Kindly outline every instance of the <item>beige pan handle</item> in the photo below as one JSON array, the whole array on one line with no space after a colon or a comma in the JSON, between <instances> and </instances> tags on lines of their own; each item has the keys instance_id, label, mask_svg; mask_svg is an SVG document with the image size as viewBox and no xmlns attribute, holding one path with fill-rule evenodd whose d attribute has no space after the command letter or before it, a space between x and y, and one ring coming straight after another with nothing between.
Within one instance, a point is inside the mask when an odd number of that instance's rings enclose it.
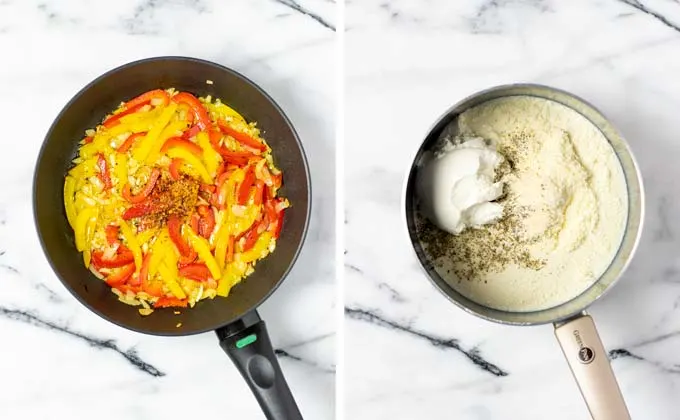
<instances>
[{"instance_id":1,"label":"beige pan handle","mask_svg":"<svg viewBox=\"0 0 680 420\"><path fill-rule=\"evenodd\" d=\"M579 387L593 420L630 420L630 416L613 372L606 352L600 339L594 323L590 316L584 314L559 325L555 324L555 334Z\"/></svg>"}]
</instances>

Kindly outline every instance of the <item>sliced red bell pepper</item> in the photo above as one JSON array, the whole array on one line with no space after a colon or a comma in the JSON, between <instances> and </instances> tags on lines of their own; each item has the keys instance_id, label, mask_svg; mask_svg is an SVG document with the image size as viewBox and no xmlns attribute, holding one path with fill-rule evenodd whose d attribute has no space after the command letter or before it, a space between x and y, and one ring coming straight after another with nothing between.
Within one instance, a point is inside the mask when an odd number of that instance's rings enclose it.
<instances>
[{"instance_id":1,"label":"sliced red bell pepper","mask_svg":"<svg viewBox=\"0 0 680 420\"><path fill-rule=\"evenodd\" d=\"M208 131L209 140L214 149L219 153L221 148L220 142L222 138L222 135L218 130L212 129Z\"/></svg>"},{"instance_id":2,"label":"sliced red bell pepper","mask_svg":"<svg viewBox=\"0 0 680 420\"><path fill-rule=\"evenodd\" d=\"M160 176L160 171L158 168L154 168L151 173L147 182L145 186L138 194L134 195L131 192L130 185L126 183L123 189L122 194L125 199L129 202L134 203L140 203L144 201L151 193L157 181Z\"/></svg>"},{"instance_id":3,"label":"sliced red bell pepper","mask_svg":"<svg viewBox=\"0 0 680 420\"><path fill-rule=\"evenodd\" d=\"M226 263L231 263L233 260L235 248L235 240L233 235L229 235L227 246L226 259Z\"/></svg>"},{"instance_id":4,"label":"sliced red bell pepper","mask_svg":"<svg viewBox=\"0 0 680 420\"><path fill-rule=\"evenodd\" d=\"M216 187L217 186L208 184L202 183L199 188L199 196L203 198L205 200L209 202L212 200L213 195L216 191Z\"/></svg>"},{"instance_id":5,"label":"sliced red bell pepper","mask_svg":"<svg viewBox=\"0 0 680 420\"><path fill-rule=\"evenodd\" d=\"M203 153L203 149L199 145L181 137L172 137L165 141L165 142L161 148L161 153L165 153L171 148L176 147L180 147L185 149L200 158Z\"/></svg>"},{"instance_id":6,"label":"sliced red bell pepper","mask_svg":"<svg viewBox=\"0 0 680 420\"><path fill-rule=\"evenodd\" d=\"M208 206L203 205L198 207L198 212L201 217L199 224L199 234L208 240L214 229L215 225L215 218L213 210Z\"/></svg>"},{"instance_id":7,"label":"sliced red bell pepper","mask_svg":"<svg viewBox=\"0 0 680 420\"><path fill-rule=\"evenodd\" d=\"M132 264L128 264L112 273L105 279L106 283L113 287L122 285L131 277L135 270L135 266L133 262Z\"/></svg>"},{"instance_id":8,"label":"sliced red bell pepper","mask_svg":"<svg viewBox=\"0 0 680 420\"><path fill-rule=\"evenodd\" d=\"M103 122L104 127L111 128L119 124L120 124L120 119L125 116L135 113L139 111L149 103L147 102L141 103L132 107L126 107L126 109L116 114L112 115Z\"/></svg>"},{"instance_id":9,"label":"sliced red bell pepper","mask_svg":"<svg viewBox=\"0 0 680 420\"><path fill-rule=\"evenodd\" d=\"M179 275L186 278L197 281L207 281L211 276L210 272L206 265L202 263L196 263L190 264L184 266L179 269Z\"/></svg>"},{"instance_id":10,"label":"sliced red bell pepper","mask_svg":"<svg viewBox=\"0 0 680 420\"><path fill-rule=\"evenodd\" d=\"M196 261L197 255L197 254L194 250L194 252L186 256L182 255L181 254L178 260L178 267L182 267L192 263Z\"/></svg>"},{"instance_id":11,"label":"sliced red bell pepper","mask_svg":"<svg viewBox=\"0 0 680 420\"><path fill-rule=\"evenodd\" d=\"M167 105L170 100L169 95L164 90L160 89L156 89L144 93L132 99L125 104L126 109L134 108L141 104L145 104L150 103L155 100L161 105Z\"/></svg>"},{"instance_id":12,"label":"sliced red bell pepper","mask_svg":"<svg viewBox=\"0 0 680 420\"><path fill-rule=\"evenodd\" d=\"M258 206L262 204L265 185L264 181L258 179L258 180L255 181L255 187L254 204Z\"/></svg>"},{"instance_id":13,"label":"sliced red bell pepper","mask_svg":"<svg viewBox=\"0 0 680 420\"><path fill-rule=\"evenodd\" d=\"M200 217L197 213L193 213L191 216L190 221L190 225L192 229L194 232L198 232L199 229Z\"/></svg>"},{"instance_id":14,"label":"sliced red bell pepper","mask_svg":"<svg viewBox=\"0 0 680 420\"><path fill-rule=\"evenodd\" d=\"M219 175L216 179L216 185L218 188L222 186L227 179L231 176L232 172L230 171L225 171Z\"/></svg>"},{"instance_id":15,"label":"sliced red bell pepper","mask_svg":"<svg viewBox=\"0 0 680 420\"><path fill-rule=\"evenodd\" d=\"M252 166L248 166L245 171L245 175L244 179L240 185L237 194L238 204L243 205L247 204L250 193L250 189L253 185L255 180L255 175Z\"/></svg>"},{"instance_id":16,"label":"sliced red bell pepper","mask_svg":"<svg viewBox=\"0 0 680 420\"><path fill-rule=\"evenodd\" d=\"M243 240L240 240L239 242L241 246L241 251L243 252L247 251L253 247L257 241L260 235L258 232L258 228L260 227L260 223L255 223L252 227L248 229L242 237Z\"/></svg>"},{"instance_id":17,"label":"sliced red bell pepper","mask_svg":"<svg viewBox=\"0 0 680 420\"><path fill-rule=\"evenodd\" d=\"M209 133L209 138L212 146L222 157L225 164L232 164L240 167L246 165L250 159L256 156L255 154L248 152L239 152L233 151L224 146L220 145L221 135L218 131L212 130Z\"/></svg>"},{"instance_id":18,"label":"sliced red bell pepper","mask_svg":"<svg viewBox=\"0 0 680 420\"><path fill-rule=\"evenodd\" d=\"M267 228L272 233L275 238L278 238L281 229L282 221L282 213L277 212L274 200L267 198L264 205Z\"/></svg>"},{"instance_id":19,"label":"sliced red bell pepper","mask_svg":"<svg viewBox=\"0 0 680 420\"><path fill-rule=\"evenodd\" d=\"M274 224L269 226L267 229L271 231L274 238L279 238L280 234L283 224L283 220L284 212L287 206L284 200L280 199L275 199L273 202L274 210L276 214L276 220Z\"/></svg>"},{"instance_id":20,"label":"sliced red bell pepper","mask_svg":"<svg viewBox=\"0 0 680 420\"><path fill-rule=\"evenodd\" d=\"M109 245L113 245L118 242L119 228L117 225L110 224L105 227L105 231L107 242Z\"/></svg>"},{"instance_id":21,"label":"sliced red bell pepper","mask_svg":"<svg viewBox=\"0 0 680 420\"><path fill-rule=\"evenodd\" d=\"M148 201L145 201L134 205L129 208L123 213L122 217L124 220L128 220L146 215L155 211L157 207L155 204Z\"/></svg>"},{"instance_id":22,"label":"sliced red bell pepper","mask_svg":"<svg viewBox=\"0 0 680 420\"><path fill-rule=\"evenodd\" d=\"M194 114L196 121L196 125L200 127L202 130L206 130L211 124L210 118L206 109L200 101L193 95L187 92L180 92L173 97L172 100L179 104L184 103L189 106L189 107Z\"/></svg>"},{"instance_id":23,"label":"sliced red bell pepper","mask_svg":"<svg viewBox=\"0 0 680 420\"><path fill-rule=\"evenodd\" d=\"M209 201L211 205L218 209L223 209L223 206L220 206L218 201L219 199L219 192L217 189L211 196Z\"/></svg>"},{"instance_id":24,"label":"sliced red bell pepper","mask_svg":"<svg viewBox=\"0 0 680 420\"><path fill-rule=\"evenodd\" d=\"M134 260L134 257L132 252L127 248L123 246L120 246L115 256L111 259L104 259L104 252L96 250L92 252L92 261L97 267L104 268L115 268L123 266L135 261Z\"/></svg>"},{"instance_id":25,"label":"sliced red bell pepper","mask_svg":"<svg viewBox=\"0 0 680 420\"><path fill-rule=\"evenodd\" d=\"M150 264L151 257L151 253L149 250L144 257L142 263L137 279L138 284L129 283L135 285L143 285L148 283L149 268Z\"/></svg>"},{"instance_id":26,"label":"sliced red bell pepper","mask_svg":"<svg viewBox=\"0 0 680 420\"><path fill-rule=\"evenodd\" d=\"M281 187L282 185L282 172L279 173L275 175L272 175L273 181L273 187L277 189Z\"/></svg>"},{"instance_id":27,"label":"sliced red bell pepper","mask_svg":"<svg viewBox=\"0 0 680 420\"><path fill-rule=\"evenodd\" d=\"M283 223L283 210L279 215L276 222L275 226L271 230L273 238L278 239L279 237L282 229Z\"/></svg>"},{"instance_id":28,"label":"sliced red bell pepper","mask_svg":"<svg viewBox=\"0 0 680 420\"><path fill-rule=\"evenodd\" d=\"M178 105L178 110L186 112L185 113L185 119L189 126L192 126L195 120L195 115L194 113L189 106L185 103Z\"/></svg>"},{"instance_id":29,"label":"sliced red bell pepper","mask_svg":"<svg viewBox=\"0 0 680 420\"><path fill-rule=\"evenodd\" d=\"M220 152L220 153L224 161L230 164L237 165L235 166L242 167L247 165L250 159L256 156L256 155L246 152L235 152L226 149Z\"/></svg>"},{"instance_id":30,"label":"sliced red bell pepper","mask_svg":"<svg viewBox=\"0 0 680 420\"><path fill-rule=\"evenodd\" d=\"M216 172L216 178L218 178L226 172L227 167L226 163L222 160L219 164L217 169Z\"/></svg>"},{"instance_id":31,"label":"sliced red bell pepper","mask_svg":"<svg viewBox=\"0 0 680 420\"><path fill-rule=\"evenodd\" d=\"M140 132L138 133L134 133L132 134L118 147L117 152L122 153L126 153L131 147L137 139L146 135L146 132Z\"/></svg>"},{"instance_id":32,"label":"sliced red bell pepper","mask_svg":"<svg viewBox=\"0 0 680 420\"><path fill-rule=\"evenodd\" d=\"M183 161L183 159L179 158L173 158L170 163L169 168L170 175L173 180L179 180L181 176L179 169Z\"/></svg>"},{"instance_id":33,"label":"sliced red bell pepper","mask_svg":"<svg viewBox=\"0 0 680 420\"><path fill-rule=\"evenodd\" d=\"M99 173L98 175L100 179L104 185L104 190L108 190L112 187L112 183L110 175L109 166L107 161L105 157L101 152L98 155L97 165L99 169Z\"/></svg>"},{"instance_id":34,"label":"sliced red bell pepper","mask_svg":"<svg viewBox=\"0 0 680 420\"><path fill-rule=\"evenodd\" d=\"M154 304L155 308L178 307L187 307L188 303L188 299L180 299L173 297L160 297Z\"/></svg>"},{"instance_id":35,"label":"sliced red bell pepper","mask_svg":"<svg viewBox=\"0 0 680 420\"><path fill-rule=\"evenodd\" d=\"M222 120L217 121L218 126L223 133L234 138L238 142L242 145L260 152L266 150L266 146L261 142L247 134L239 131L229 126L226 122Z\"/></svg>"},{"instance_id":36,"label":"sliced red bell pepper","mask_svg":"<svg viewBox=\"0 0 680 420\"><path fill-rule=\"evenodd\" d=\"M188 130L183 133L182 137L188 140L194 137L201 131L201 126L200 128L197 124ZM194 114L189 114L192 115Z\"/></svg>"},{"instance_id":37,"label":"sliced red bell pepper","mask_svg":"<svg viewBox=\"0 0 680 420\"><path fill-rule=\"evenodd\" d=\"M199 187L201 191L207 192L211 194L215 192L216 190L216 186L211 184L201 183Z\"/></svg>"},{"instance_id":38,"label":"sliced red bell pepper","mask_svg":"<svg viewBox=\"0 0 680 420\"><path fill-rule=\"evenodd\" d=\"M152 283L148 279L146 283L142 283L142 285L141 289L146 293L152 296L158 297L162 297L163 296L163 292L162 287L158 282L154 283Z\"/></svg>"},{"instance_id":39,"label":"sliced red bell pepper","mask_svg":"<svg viewBox=\"0 0 680 420\"><path fill-rule=\"evenodd\" d=\"M132 286L128 284L123 284L115 287L114 288L118 289L121 293L125 294L129 291L133 293L133 294L137 294L140 290L141 291L140 287L136 286Z\"/></svg>"},{"instance_id":40,"label":"sliced red bell pepper","mask_svg":"<svg viewBox=\"0 0 680 420\"><path fill-rule=\"evenodd\" d=\"M193 257L194 260L197 254L189 244L185 242L181 235L181 229L182 223L180 219L175 215L171 215L167 221L167 225L170 237L172 241L175 245L179 251L181 256L188 257L194 256Z\"/></svg>"}]
</instances>

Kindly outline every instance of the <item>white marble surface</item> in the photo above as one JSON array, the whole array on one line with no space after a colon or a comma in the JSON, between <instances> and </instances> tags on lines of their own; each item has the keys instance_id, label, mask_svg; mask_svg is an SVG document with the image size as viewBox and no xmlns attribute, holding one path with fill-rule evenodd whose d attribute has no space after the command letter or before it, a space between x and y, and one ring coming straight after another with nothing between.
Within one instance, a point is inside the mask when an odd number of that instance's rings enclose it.
<instances>
[{"instance_id":1,"label":"white marble surface","mask_svg":"<svg viewBox=\"0 0 680 420\"><path fill-rule=\"evenodd\" d=\"M616 356L612 363L634 420L680 420L680 184L680 4L669 1L465 1L351 0L347 4L346 57L346 267L345 271L346 339L346 417L354 420L411 419L504 420L583 420L590 418L550 327L508 327L489 323L460 311L432 287L419 268L407 238L400 211L402 181L412 156L430 126L446 108L469 94L494 85L516 82L535 82L563 88L587 99L611 118L629 140L641 167L647 191L647 213L640 248L629 270L613 290L591 308L606 347Z\"/></svg>"},{"instance_id":2,"label":"white marble surface","mask_svg":"<svg viewBox=\"0 0 680 420\"><path fill-rule=\"evenodd\" d=\"M244 73L271 94L291 118L303 140L310 161L314 191L313 216L306 246L287 282L260 308L275 346L291 356L279 359L305 419L331 419L334 415L335 342L334 221L334 49L335 3L322 0L261 0L239 1L197 0L38 1L4 0L0 2L0 112L3 128L0 140L0 269L0 419L170 419L199 414L207 418L263 419L253 396L211 333L183 338L161 338L132 333L101 320L72 298L50 269L42 253L33 225L30 195L34 163L46 131L59 110L81 87L106 70L139 58L162 55L188 55L215 61Z\"/></svg>"}]
</instances>

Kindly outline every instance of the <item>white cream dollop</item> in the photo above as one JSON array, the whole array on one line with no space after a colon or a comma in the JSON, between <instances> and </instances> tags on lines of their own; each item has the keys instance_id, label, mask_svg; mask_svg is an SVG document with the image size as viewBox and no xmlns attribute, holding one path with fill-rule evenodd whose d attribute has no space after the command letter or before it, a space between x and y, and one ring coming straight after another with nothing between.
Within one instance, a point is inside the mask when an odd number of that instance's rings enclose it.
<instances>
[{"instance_id":1,"label":"white cream dollop","mask_svg":"<svg viewBox=\"0 0 680 420\"><path fill-rule=\"evenodd\" d=\"M423 213L434 223L442 229L453 234L459 234L469 227L477 228L499 220L503 214L503 205L493 202L503 194L503 182L495 182L496 170L505 159L491 146L487 145L483 138L472 138L455 145L449 143L424 163L417 173L416 186Z\"/></svg>"}]
</instances>

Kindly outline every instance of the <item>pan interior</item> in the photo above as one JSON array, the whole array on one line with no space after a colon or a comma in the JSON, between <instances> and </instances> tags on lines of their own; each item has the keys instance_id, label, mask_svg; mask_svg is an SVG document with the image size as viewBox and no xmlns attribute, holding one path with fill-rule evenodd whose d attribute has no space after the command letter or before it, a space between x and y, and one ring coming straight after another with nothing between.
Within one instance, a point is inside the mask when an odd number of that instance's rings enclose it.
<instances>
[{"instance_id":1,"label":"pan interior","mask_svg":"<svg viewBox=\"0 0 680 420\"><path fill-rule=\"evenodd\" d=\"M643 192L639 171L627 144L618 132L599 111L581 99L562 91L539 85L508 85L490 89L469 97L453 107L442 116L430 131L417 153L410 169L406 184L405 199L405 214L409 236L421 265L434 285L455 303L467 311L486 319L501 323L521 325L539 324L559 321L582 311L591 303L602 295L621 276L634 252L640 235L643 210ZM415 181L417 164L425 152L431 149L444 128L466 110L491 100L510 96L530 96L551 100L566 106L581 114L600 130L608 140L622 166L628 195L628 215L624 233L619 249L606 271L591 286L578 296L557 306L535 312L512 312L493 309L469 299L458 292L435 271L434 265L423 249L416 233Z\"/></svg>"},{"instance_id":2,"label":"pan interior","mask_svg":"<svg viewBox=\"0 0 680 420\"><path fill-rule=\"evenodd\" d=\"M291 124L281 110L268 95L246 78L226 68L206 61L180 57L161 57L131 63L113 70L95 80L78 93L65 107L50 128L37 161L34 182L34 216L39 237L48 260L58 276L71 292L87 307L106 319L124 327L141 332L162 335L185 335L214 329L233 321L255 308L274 291L287 274L298 254L306 233L310 208L308 167L302 146ZM249 121L255 120L272 149L275 162L284 174L284 184L279 193L290 200L292 207L286 211L283 228L274 253L258 263L254 273L232 289L229 297L201 301L195 308L182 310L180 315L175 315L173 309L158 310L147 317L140 316L136 308L119 302L106 284L92 275L83 265L81 254L75 248L73 232L66 219L62 194L64 177L77 151L78 142L86 129L96 126L105 114L116 108L121 102L151 89L172 87L198 96L212 95L237 110Z\"/></svg>"}]
</instances>

